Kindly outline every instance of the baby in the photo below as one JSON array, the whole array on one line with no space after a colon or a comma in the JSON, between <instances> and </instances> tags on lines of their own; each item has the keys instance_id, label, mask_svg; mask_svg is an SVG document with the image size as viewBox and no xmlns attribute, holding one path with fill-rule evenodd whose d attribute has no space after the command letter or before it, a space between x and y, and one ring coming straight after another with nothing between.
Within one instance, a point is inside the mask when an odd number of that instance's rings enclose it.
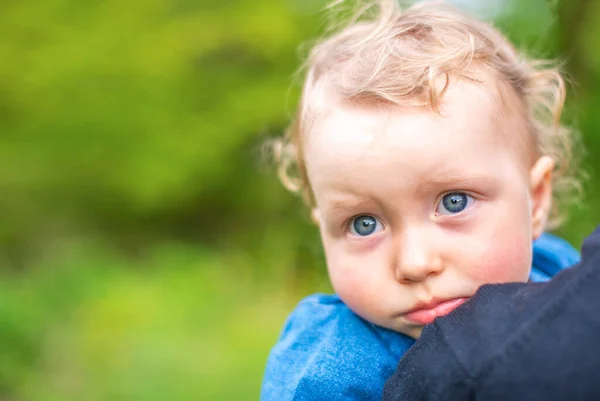
<instances>
[{"instance_id":1,"label":"baby","mask_svg":"<svg viewBox=\"0 0 600 401\"><path fill-rule=\"evenodd\" d=\"M289 318L269 358L261 395L262 400L380 399L385 380L390 376L403 353L410 347L426 325L463 304L484 284L544 280L577 261L578 253L565 241L543 232L557 217L554 199L566 193L575 181L569 171L571 132L559 123L566 90L560 75L551 65L524 59L496 29L442 3L419 3L402 12L394 0L381 0L373 18L359 17L314 47L307 62L307 73L297 118L278 148L282 179L289 188L303 194L320 229L330 279L336 295L314 295L302 300Z\"/></svg>"}]
</instances>

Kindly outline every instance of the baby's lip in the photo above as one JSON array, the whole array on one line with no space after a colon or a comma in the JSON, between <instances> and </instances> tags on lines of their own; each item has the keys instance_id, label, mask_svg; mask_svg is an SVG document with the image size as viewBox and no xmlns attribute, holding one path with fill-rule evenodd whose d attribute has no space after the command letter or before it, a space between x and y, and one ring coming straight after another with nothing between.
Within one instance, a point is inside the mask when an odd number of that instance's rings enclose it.
<instances>
[{"instance_id":1,"label":"baby's lip","mask_svg":"<svg viewBox=\"0 0 600 401\"><path fill-rule=\"evenodd\" d=\"M433 322L435 318L447 315L465 302L469 298L462 297L443 300L433 300L426 302L418 303L417 306L405 314L404 317L411 322L423 325L429 324Z\"/></svg>"}]
</instances>

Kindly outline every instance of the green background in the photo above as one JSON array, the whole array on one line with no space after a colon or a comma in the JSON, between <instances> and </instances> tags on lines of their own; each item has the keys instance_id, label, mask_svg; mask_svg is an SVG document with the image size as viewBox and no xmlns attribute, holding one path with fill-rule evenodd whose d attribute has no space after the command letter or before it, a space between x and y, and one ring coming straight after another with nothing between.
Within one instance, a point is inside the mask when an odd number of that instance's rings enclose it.
<instances>
[{"instance_id":1,"label":"green background","mask_svg":"<svg viewBox=\"0 0 600 401\"><path fill-rule=\"evenodd\" d=\"M286 192L277 181L272 167L260 161L260 144L283 131L297 102L299 78L292 78L311 40L323 31L326 21L319 12L325 2L314 0L36 0L0 2L0 399L14 401L36 400L257 400L266 357L290 309L304 294L329 290L318 235L299 199ZM566 119L583 132L584 166L589 176L582 201L571 210L571 220L558 232L577 246L600 220L597 155L600 151L600 2L578 0L476 1L461 1L473 12L485 15L495 3L502 12L493 17L519 47L538 55L561 58L572 82Z\"/></svg>"}]
</instances>

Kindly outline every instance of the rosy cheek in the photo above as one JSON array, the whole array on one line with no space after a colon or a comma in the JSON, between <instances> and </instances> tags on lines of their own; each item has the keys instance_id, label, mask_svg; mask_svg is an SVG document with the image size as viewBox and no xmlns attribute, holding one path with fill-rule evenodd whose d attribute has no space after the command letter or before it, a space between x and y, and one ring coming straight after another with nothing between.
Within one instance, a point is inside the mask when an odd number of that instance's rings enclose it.
<instances>
[{"instance_id":1,"label":"rosy cheek","mask_svg":"<svg viewBox=\"0 0 600 401\"><path fill-rule=\"evenodd\" d=\"M330 278L335 291L347 304L360 303L360 300L366 296L364 294L365 290L365 283L361 280L359 275L352 271L352 269L344 269L344 271L330 271Z\"/></svg>"},{"instance_id":2,"label":"rosy cheek","mask_svg":"<svg viewBox=\"0 0 600 401\"><path fill-rule=\"evenodd\" d=\"M369 285L369 277L368 273L371 269L366 269L363 260L359 259L348 254L345 243L326 243L326 257L330 280L334 290L342 299L346 304L361 303L362 298L368 298L367 292Z\"/></svg>"},{"instance_id":3,"label":"rosy cheek","mask_svg":"<svg viewBox=\"0 0 600 401\"><path fill-rule=\"evenodd\" d=\"M367 319L373 319L372 315L378 313L373 309L378 309L377 303L379 300L376 294L377 282L372 279L369 275L365 275L363 270L346 267L340 270L334 268L330 270L330 277L332 285L335 291L349 308L363 317Z\"/></svg>"},{"instance_id":4,"label":"rosy cheek","mask_svg":"<svg viewBox=\"0 0 600 401\"><path fill-rule=\"evenodd\" d=\"M476 270L474 277L480 285L488 283L521 282L527 281L531 263L531 239L523 235L518 234L508 237L506 236L495 236L496 240L490 241L490 245L485 249L481 256L481 268Z\"/></svg>"}]
</instances>

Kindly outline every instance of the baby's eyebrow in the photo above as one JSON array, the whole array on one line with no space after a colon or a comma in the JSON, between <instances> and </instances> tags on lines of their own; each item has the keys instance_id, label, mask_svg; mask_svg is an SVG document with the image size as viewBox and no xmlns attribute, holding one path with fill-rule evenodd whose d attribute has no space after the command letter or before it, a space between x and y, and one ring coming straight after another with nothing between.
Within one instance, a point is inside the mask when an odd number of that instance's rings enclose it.
<instances>
[{"instance_id":1,"label":"baby's eyebrow","mask_svg":"<svg viewBox=\"0 0 600 401\"><path fill-rule=\"evenodd\" d=\"M463 173L461 174L450 174L437 177L429 177L423 180L420 186L426 187L437 186L452 186L465 187L487 185L485 186L502 184L502 179L489 174L473 174Z\"/></svg>"},{"instance_id":2,"label":"baby's eyebrow","mask_svg":"<svg viewBox=\"0 0 600 401\"><path fill-rule=\"evenodd\" d=\"M354 201L344 201L338 200L331 202L331 203L328 208L329 210L333 212L338 211L345 211L349 210L354 209L358 206L358 202Z\"/></svg>"},{"instance_id":3,"label":"baby's eyebrow","mask_svg":"<svg viewBox=\"0 0 600 401\"><path fill-rule=\"evenodd\" d=\"M369 202L368 202L361 198L354 198L352 199L337 199L332 201L328 204L326 209L330 212L334 213L337 212L342 212L354 211L358 209L366 207Z\"/></svg>"}]
</instances>

